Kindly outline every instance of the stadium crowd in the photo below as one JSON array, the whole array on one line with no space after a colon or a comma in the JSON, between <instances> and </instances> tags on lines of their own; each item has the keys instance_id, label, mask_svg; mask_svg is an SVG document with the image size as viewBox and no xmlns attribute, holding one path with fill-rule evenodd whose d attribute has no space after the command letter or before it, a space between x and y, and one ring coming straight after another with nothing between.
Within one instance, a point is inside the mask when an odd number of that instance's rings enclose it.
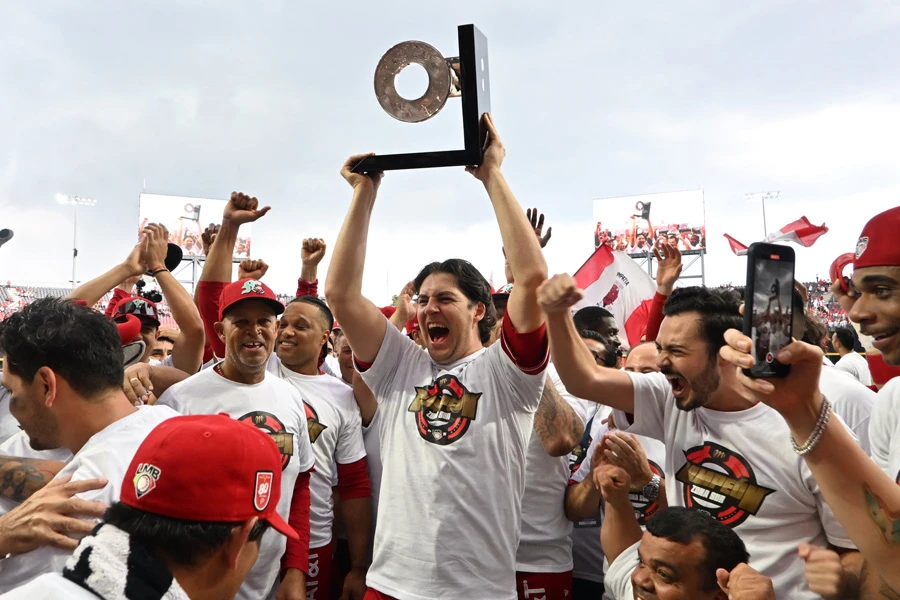
<instances>
[{"instance_id":1,"label":"stadium crowd","mask_svg":"<svg viewBox=\"0 0 900 600\"><path fill-rule=\"evenodd\" d=\"M200 235L205 261L193 298L164 265L170 233L160 224L144 223L139 243L105 273L73 289L1 287L0 492L0 598L432 600L442 598L505 600L630 598L746 600L898 597L900 576L900 379L862 382L824 359L823 344L832 342L850 364L856 341L853 327L827 331L820 309L833 303L869 337L885 363L900 365L900 251L890 237L900 223L900 207L872 217L859 237L852 278L793 285L792 342L776 355L791 371L779 379L750 379L752 341L742 334L741 290L675 286L683 265L678 245L660 245L655 294L640 342L624 349L624 325L600 305L571 310L585 295L568 274L549 275L541 250L552 238L537 210L522 210L501 172L505 149L488 114L489 140L481 166L466 169L483 184L496 216L507 264L507 285L496 291L469 262L454 258L425 265L388 307L378 307L361 294L369 225L383 174L352 172L364 155L350 157L340 172L353 190L349 208L333 247L318 239L300 240L297 294L279 296L264 282L268 267L262 259L245 259L232 282L232 254L242 226L266 217L270 207L243 193L233 192L220 221ZM153 303L135 284L149 272L163 301ZM317 267L328 249L332 259L322 287Z\"/></svg>"}]
</instances>

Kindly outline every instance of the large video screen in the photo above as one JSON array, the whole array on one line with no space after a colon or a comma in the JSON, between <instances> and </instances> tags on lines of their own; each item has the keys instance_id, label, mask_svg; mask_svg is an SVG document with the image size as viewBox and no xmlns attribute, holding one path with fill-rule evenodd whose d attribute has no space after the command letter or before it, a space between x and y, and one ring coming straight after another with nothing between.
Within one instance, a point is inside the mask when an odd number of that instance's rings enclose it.
<instances>
[{"instance_id":1,"label":"large video screen","mask_svg":"<svg viewBox=\"0 0 900 600\"><path fill-rule=\"evenodd\" d=\"M139 234L148 223L161 223L169 230L169 241L181 247L186 258L203 256L201 234L209 224L220 224L226 202L223 200L148 194L140 194L140 217ZM251 241L251 228L248 223L241 227L240 234L233 252L234 258L243 259L250 257Z\"/></svg>"},{"instance_id":2,"label":"large video screen","mask_svg":"<svg viewBox=\"0 0 900 600\"><path fill-rule=\"evenodd\" d=\"M613 250L625 252L635 258L642 258L651 253L654 245L667 244L677 246L683 254L698 254L706 251L705 211L703 189L594 200L594 248L608 244Z\"/></svg>"}]
</instances>

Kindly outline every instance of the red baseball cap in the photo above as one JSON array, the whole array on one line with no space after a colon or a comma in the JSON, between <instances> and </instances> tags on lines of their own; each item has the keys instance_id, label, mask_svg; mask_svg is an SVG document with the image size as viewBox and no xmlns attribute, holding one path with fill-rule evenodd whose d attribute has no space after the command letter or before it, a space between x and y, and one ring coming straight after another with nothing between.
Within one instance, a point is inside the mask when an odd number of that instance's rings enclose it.
<instances>
[{"instance_id":1,"label":"red baseball cap","mask_svg":"<svg viewBox=\"0 0 900 600\"><path fill-rule=\"evenodd\" d=\"M420 325L416 315L405 324L405 329L407 334L411 334L414 331L420 330Z\"/></svg>"},{"instance_id":2,"label":"red baseball cap","mask_svg":"<svg viewBox=\"0 0 900 600\"><path fill-rule=\"evenodd\" d=\"M393 316L397 309L393 306L387 306L379 308L380 312L385 316L385 318L389 319Z\"/></svg>"},{"instance_id":3,"label":"red baseball cap","mask_svg":"<svg viewBox=\"0 0 900 600\"><path fill-rule=\"evenodd\" d=\"M115 310L114 319L119 316L131 314L143 319L151 320L158 328L160 325L157 308L155 303L139 296L128 296L119 301Z\"/></svg>"},{"instance_id":4,"label":"red baseball cap","mask_svg":"<svg viewBox=\"0 0 900 600\"><path fill-rule=\"evenodd\" d=\"M227 285L222 291L220 299L219 320L223 320L226 311L234 305L244 300L254 299L263 301L269 304L274 311L276 315L282 314L285 309L284 305L278 300L276 295L270 288L260 281L254 279L246 278Z\"/></svg>"},{"instance_id":5,"label":"red baseball cap","mask_svg":"<svg viewBox=\"0 0 900 600\"><path fill-rule=\"evenodd\" d=\"M900 228L900 206L882 212L868 221L859 237L856 247L854 265L854 269L876 266L900 266L900 246L894 238Z\"/></svg>"},{"instance_id":6,"label":"red baseball cap","mask_svg":"<svg viewBox=\"0 0 900 600\"><path fill-rule=\"evenodd\" d=\"M237 523L246 521L254 516L269 523L274 529L292 539L298 539L298 535L277 512L282 486L282 466L281 455L271 438L253 425L232 419L227 414L172 417L153 429L139 447L125 474L120 498L121 502L135 509L167 517L191 521Z\"/></svg>"}]
</instances>

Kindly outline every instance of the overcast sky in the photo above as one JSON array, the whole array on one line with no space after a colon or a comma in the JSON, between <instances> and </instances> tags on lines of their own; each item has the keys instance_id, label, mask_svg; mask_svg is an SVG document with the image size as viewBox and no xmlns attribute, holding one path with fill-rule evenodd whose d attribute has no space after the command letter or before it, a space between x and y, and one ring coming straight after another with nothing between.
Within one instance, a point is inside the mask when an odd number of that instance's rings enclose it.
<instances>
[{"instance_id":1,"label":"overcast sky","mask_svg":"<svg viewBox=\"0 0 900 600\"><path fill-rule=\"evenodd\" d=\"M834 256L851 250L867 218L900 202L900 83L900 4L891 1L619 2L428 2L322 3L268 1L32 2L9 0L0 9L0 226L15 229L16 237L0 250L0 280L61 283L71 278L72 212L53 198L59 192L96 198L99 205L79 212L79 280L91 278L124 258L135 241L140 191L223 199L236 189L258 196L274 210L253 228L253 254L272 264L267 280L279 291L291 292L299 270L300 240L310 235L334 241L350 199L350 189L337 173L344 159L352 153L451 149L463 146L458 100L429 122L415 125L397 122L384 113L374 97L372 80L377 59L393 44L414 38L432 43L446 56L456 55L456 25L473 22L489 37L493 114L509 151L504 170L522 205L542 208L555 233L546 252L551 272L574 271L592 251L593 199L699 188L704 189L708 232L707 283L742 282L746 259L732 256L722 232L748 243L763 237L760 205L745 202L744 193L780 189L782 197L766 206L770 231L803 215L831 229L812 249L797 248L798 277L825 275ZM364 290L376 302L388 299L429 260L462 255L499 283L504 278L499 233L484 189L460 168L390 173L383 183L373 218Z\"/></svg>"}]
</instances>

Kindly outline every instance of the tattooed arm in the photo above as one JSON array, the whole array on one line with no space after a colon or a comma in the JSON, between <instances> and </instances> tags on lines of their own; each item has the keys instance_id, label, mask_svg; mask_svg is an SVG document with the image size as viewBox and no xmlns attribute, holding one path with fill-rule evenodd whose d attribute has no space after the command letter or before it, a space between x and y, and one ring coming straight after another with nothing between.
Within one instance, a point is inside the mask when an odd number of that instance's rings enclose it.
<instances>
[{"instance_id":1,"label":"tattooed arm","mask_svg":"<svg viewBox=\"0 0 900 600\"><path fill-rule=\"evenodd\" d=\"M16 502L21 502L26 499L49 483L66 464L62 462L46 460L14 457L0 456L0 496Z\"/></svg>"},{"instance_id":2,"label":"tattooed arm","mask_svg":"<svg viewBox=\"0 0 900 600\"><path fill-rule=\"evenodd\" d=\"M547 454L554 457L567 456L579 442L584 430L584 425L580 418L568 403L560 394L551 380L547 379L542 394L541 400L534 418L534 430Z\"/></svg>"}]
</instances>

